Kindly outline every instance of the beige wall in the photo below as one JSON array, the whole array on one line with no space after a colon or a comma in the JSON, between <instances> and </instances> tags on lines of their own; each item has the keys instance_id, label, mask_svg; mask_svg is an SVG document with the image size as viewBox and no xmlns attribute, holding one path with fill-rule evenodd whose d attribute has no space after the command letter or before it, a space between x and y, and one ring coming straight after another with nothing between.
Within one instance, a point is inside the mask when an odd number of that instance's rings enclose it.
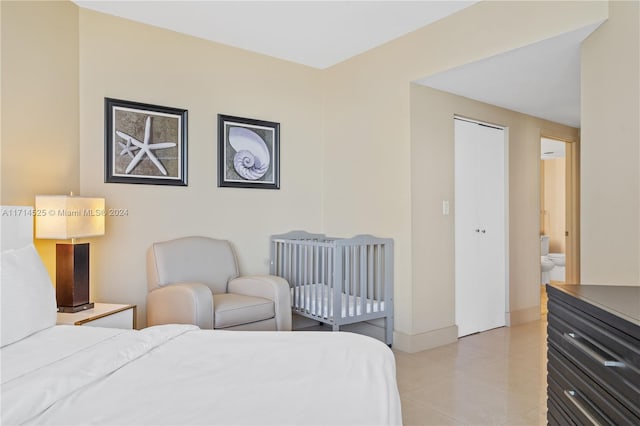
<instances>
[{"instance_id":1,"label":"beige wall","mask_svg":"<svg viewBox=\"0 0 640 426\"><path fill-rule=\"evenodd\" d=\"M79 191L79 156L78 19L78 8L70 2L22 2L2 1L2 39L1 52L2 58L1 83L2 87L1 108L1 205L33 205L35 194L62 194ZM55 241L38 241L38 247L50 271L54 274L55 260L52 254L55 250Z\"/></svg>"},{"instance_id":2,"label":"beige wall","mask_svg":"<svg viewBox=\"0 0 640 426\"><path fill-rule=\"evenodd\" d=\"M639 32L640 12L640 2L610 2L610 18L583 43L582 51L581 102L582 125L581 178L582 194L581 213L581 277L583 283L600 284L640 284L640 103L639 74L640 36Z\"/></svg>"},{"instance_id":3,"label":"beige wall","mask_svg":"<svg viewBox=\"0 0 640 426\"><path fill-rule=\"evenodd\" d=\"M508 134L509 240L509 311L512 324L539 318L540 247L539 242L539 190L540 136L544 134L570 141L578 141L579 130L418 85L411 85L412 232L413 236L413 269L414 333L428 333L436 328L454 327L455 312L454 239L454 114L506 127ZM451 203L450 215L444 217L441 206L444 199Z\"/></svg>"},{"instance_id":4,"label":"beige wall","mask_svg":"<svg viewBox=\"0 0 640 426\"><path fill-rule=\"evenodd\" d=\"M2 2L2 203L33 203L33 193L61 193L79 190L78 147L79 96L78 91L78 8L70 2Z\"/></svg>"},{"instance_id":5,"label":"beige wall","mask_svg":"<svg viewBox=\"0 0 640 426\"><path fill-rule=\"evenodd\" d=\"M543 187L541 197L541 210L543 213L543 225L541 232L549 237L549 251L552 253L565 253L566 211L566 167L564 158L551 159L541 160L541 179Z\"/></svg>"},{"instance_id":6,"label":"beige wall","mask_svg":"<svg viewBox=\"0 0 640 426\"><path fill-rule=\"evenodd\" d=\"M411 82L434 73L468 63L588 25L606 18L606 4L599 2L481 2L454 15L328 69L325 73L325 154L327 161L324 189L326 232L333 234L350 234L362 231L394 238L396 251L395 286L396 310L396 346L410 351L452 340L454 323L452 255L453 251L452 220L440 215L442 198L452 199L453 162L446 159L449 153L442 144L432 141L426 157L414 156L412 140ZM512 197L511 202L533 209L511 224L511 239L517 241L521 255L512 256L510 267L518 272L516 288L527 289L511 295L511 309L535 311L538 302L536 277L539 270L539 233L537 196L538 156L524 158L533 147L527 144L527 148L511 154L511 161L526 164L522 174L512 178L511 184L518 188L532 187L531 192L521 192ZM425 210L435 223L427 227L415 222L419 217L412 213L417 194L416 188L425 186ZM451 115L444 122L451 125Z\"/></svg>"},{"instance_id":7,"label":"beige wall","mask_svg":"<svg viewBox=\"0 0 640 426\"><path fill-rule=\"evenodd\" d=\"M450 17L323 71L319 71L78 8L69 3L15 5L2 1L2 203L29 203L36 193L80 189L82 194L106 196L108 207L129 209L127 218L108 217L106 236L93 240L93 296L97 300L138 304L143 319L146 289L143 259L150 242L195 233L232 239L239 253L244 273L266 272L269 234L297 228L346 236L364 232L396 239L395 279L397 347L412 350L450 340L454 326L452 216L441 216L441 199L452 199L453 158L447 141L453 112L510 126L511 250L510 310L525 317L537 307L538 241L537 157L532 140L548 124L441 94L428 93L410 84L416 79L585 26L606 18L609 10L605 2L481 2ZM105 96L189 109L189 187L103 184L103 100ZM627 220L637 237L626 240L637 269L639 257L638 180L639 157L637 120L625 128L618 117L632 117L634 89L637 98L637 54L628 54L630 17L616 6L608 29L591 37L583 52L583 119L592 142L586 160L602 151L601 140L619 143L629 161L632 187L619 210L636 214ZM281 122L282 128L282 190L276 191L216 188L216 116L219 112ZM600 193L597 179L583 179L584 211ZM44 169L18 168L8 165L11 158L24 158ZM26 144L15 135L32 132L44 122L49 132L31 136ZM442 115L443 121L416 119L421 109ZM44 72L31 66L40 54L49 61ZM614 86L609 95L600 78L613 75L616 69L624 75L604 79ZM15 91L4 94L9 85L21 88L32 108ZM619 81L627 81L626 92L617 94ZM627 138L618 142L608 136L613 127L617 139ZM62 61L46 52L61 52ZM626 260L622 269L634 270ZM10 116L13 130L5 129ZM8 54L17 61L7 65ZM583 250L596 242L583 243Z\"/></svg>"},{"instance_id":8,"label":"beige wall","mask_svg":"<svg viewBox=\"0 0 640 426\"><path fill-rule=\"evenodd\" d=\"M147 248L155 241L196 234L231 240L237 252L242 273L268 273L268 235L299 229L321 232L322 219L322 102L318 70L282 61L98 13L80 9L80 177L82 194L106 196L107 207L128 209L128 217L107 217L107 234L92 245L99 260L94 263L94 298L101 301L137 303L142 320L147 290L144 259ZM180 187L103 183L103 142L104 97L108 97L189 109L188 168L189 187ZM281 126L281 190L217 188L217 113L279 122Z\"/></svg>"}]
</instances>

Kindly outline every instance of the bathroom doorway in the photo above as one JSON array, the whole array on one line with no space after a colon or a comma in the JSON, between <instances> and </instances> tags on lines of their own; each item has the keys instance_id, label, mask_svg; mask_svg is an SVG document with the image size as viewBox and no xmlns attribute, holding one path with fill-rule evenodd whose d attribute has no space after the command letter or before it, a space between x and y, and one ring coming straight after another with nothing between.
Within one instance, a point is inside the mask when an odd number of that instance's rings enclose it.
<instances>
[{"instance_id":1,"label":"bathroom doorway","mask_svg":"<svg viewBox=\"0 0 640 426\"><path fill-rule=\"evenodd\" d=\"M540 147L540 216L541 254L541 284L552 283L579 283L579 236L578 207L579 203L578 194L579 171L578 164L578 143L542 136ZM540 304L544 313L543 303ZM544 293L541 300L544 301Z\"/></svg>"}]
</instances>

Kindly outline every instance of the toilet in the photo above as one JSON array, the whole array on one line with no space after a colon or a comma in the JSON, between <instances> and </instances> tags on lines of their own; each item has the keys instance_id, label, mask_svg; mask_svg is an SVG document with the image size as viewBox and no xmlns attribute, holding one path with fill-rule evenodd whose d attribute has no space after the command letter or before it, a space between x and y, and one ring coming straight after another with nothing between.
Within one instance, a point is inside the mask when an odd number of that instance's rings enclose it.
<instances>
[{"instance_id":1,"label":"toilet","mask_svg":"<svg viewBox=\"0 0 640 426\"><path fill-rule=\"evenodd\" d=\"M541 248L541 285L549 284L551 279L550 272L554 269L555 265L553 261L546 256L549 254L549 237L545 235L540 236Z\"/></svg>"},{"instance_id":2,"label":"toilet","mask_svg":"<svg viewBox=\"0 0 640 426\"><path fill-rule=\"evenodd\" d=\"M565 265L565 254L563 253L548 253L547 256L556 266L560 266L564 267Z\"/></svg>"},{"instance_id":3,"label":"toilet","mask_svg":"<svg viewBox=\"0 0 640 426\"><path fill-rule=\"evenodd\" d=\"M549 253L546 257L554 264L554 268L549 272L549 276L550 280L564 282L565 280L565 253Z\"/></svg>"},{"instance_id":4,"label":"toilet","mask_svg":"<svg viewBox=\"0 0 640 426\"><path fill-rule=\"evenodd\" d=\"M541 245L541 284L548 284L553 281L565 282L565 253L549 253L549 237L545 235L541 235L540 239Z\"/></svg>"},{"instance_id":5,"label":"toilet","mask_svg":"<svg viewBox=\"0 0 640 426\"><path fill-rule=\"evenodd\" d=\"M551 279L550 275L550 271L555 267L554 263L545 256L541 256L541 283L542 285L549 284Z\"/></svg>"}]
</instances>

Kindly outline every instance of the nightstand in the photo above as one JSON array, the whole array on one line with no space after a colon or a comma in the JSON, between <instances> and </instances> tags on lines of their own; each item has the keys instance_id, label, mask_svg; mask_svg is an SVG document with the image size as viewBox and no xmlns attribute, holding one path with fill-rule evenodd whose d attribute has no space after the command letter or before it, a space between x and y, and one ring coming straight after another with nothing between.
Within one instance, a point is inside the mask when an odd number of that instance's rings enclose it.
<instances>
[{"instance_id":1,"label":"nightstand","mask_svg":"<svg viewBox=\"0 0 640 426\"><path fill-rule=\"evenodd\" d=\"M74 313L57 313L57 325L78 325L113 328L128 329L135 329L136 323L136 305L117 304L95 303L94 308Z\"/></svg>"}]
</instances>

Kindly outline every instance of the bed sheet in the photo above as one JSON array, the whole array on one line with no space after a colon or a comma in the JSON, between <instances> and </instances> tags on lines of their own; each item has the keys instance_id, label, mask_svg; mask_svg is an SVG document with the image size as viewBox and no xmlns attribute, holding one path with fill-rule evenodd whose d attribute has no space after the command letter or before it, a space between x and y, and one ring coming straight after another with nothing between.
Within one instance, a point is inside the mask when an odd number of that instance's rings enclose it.
<instances>
[{"instance_id":1,"label":"bed sheet","mask_svg":"<svg viewBox=\"0 0 640 426\"><path fill-rule=\"evenodd\" d=\"M101 342L112 338L124 332L124 330L117 329L101 328L78 327L69 325L64 326L60 325L43 330L29 337L2 348L1 384L11 381L18 377L30 374L39 369L71 356L76 353L89 348Z\"/></svg>"},{"instance_id":2,"label":"bed sheet","mask_svg":"<svg viewBox=\"0 0 640 426\"><path fill-rule=\"evenodd\" d=\"M262 425L349 424L401 424L401 411L395 376L395 360L389 348L377 340L350 333L211 331L185 325L164 325L141 330L115 333L54 361L45 357L41 366L21 367L21 375L8 371L10 379L2 384L2 424L110 424L114 425L153 424L258 424ZM59 325L55 333L66 333Z\"/></svg>"}]
</instances>

